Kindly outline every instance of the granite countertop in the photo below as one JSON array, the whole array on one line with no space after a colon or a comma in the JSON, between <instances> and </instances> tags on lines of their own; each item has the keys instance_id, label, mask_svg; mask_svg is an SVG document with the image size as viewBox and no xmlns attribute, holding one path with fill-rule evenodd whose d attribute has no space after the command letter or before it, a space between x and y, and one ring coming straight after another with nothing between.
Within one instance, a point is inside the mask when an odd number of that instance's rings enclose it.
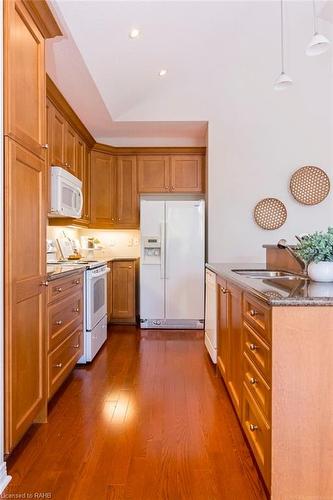
<instances>
[{"instance_id":1,"label":"granite countertop","mask_svg":"<svg viewBox=\"0 0 333 500\"><path fill-rule=\"evenodd\" d=\"M248 277L239 275L232 271L235 269L266 269L266 264L230 263L207 263L206 267L222 277L237 284L267 303L272 306L333 306L333 283L319 283L308 280L286 279L280 278L276 279L268 278L261 279Z\"/></svg>"},{"instance_id":2,"label":"granite countertop","mask_svg":"<svg viewBox=\"0 0 333 500\"><path fill-rule=\"evenodd\" d=\"M60 263L56 264L47 264L47 280L50 281L54 280L58 278L64 277L65 275L69 275L74 273L80 270L84 270L87 266L83 264L76 264L70 265L68 264L64 265Z\"/></svg>"}]
</instances>

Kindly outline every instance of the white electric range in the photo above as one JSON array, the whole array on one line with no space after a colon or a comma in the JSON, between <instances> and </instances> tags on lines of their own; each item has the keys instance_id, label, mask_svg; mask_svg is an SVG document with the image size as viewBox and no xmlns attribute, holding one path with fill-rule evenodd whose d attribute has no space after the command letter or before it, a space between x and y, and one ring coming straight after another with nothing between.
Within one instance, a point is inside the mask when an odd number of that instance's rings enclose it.
<instances>
[{"instance_id":1,"label":"white electric range","mask_svg":"<svg viewBox=\"0 0 333 500\"><path fill-rule=\"evenodd\" d=\"M72 266L76 264L81 266L85 265L84 282L84 352L82 356L78 361L79 365L91 362L106 340L107 338L107 274L109 271L105 261L89 260L64 260L60 262L63 266L67 264Z\"/></svg>"}]
</instances>

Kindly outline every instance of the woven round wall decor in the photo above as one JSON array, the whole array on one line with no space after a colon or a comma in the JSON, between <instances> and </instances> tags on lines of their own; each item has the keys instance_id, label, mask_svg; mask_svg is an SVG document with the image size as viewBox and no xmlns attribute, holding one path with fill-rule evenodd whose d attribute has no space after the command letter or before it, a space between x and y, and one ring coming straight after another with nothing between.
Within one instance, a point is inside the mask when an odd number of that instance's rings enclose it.
<instances>
[{"instance_id":1,"label":"woven round wall decor","mask_svg":"<svg viewBox=\"0 0 333 500\"><path fill-rule=\"evenodd\" d=\"M323 201L328 195L330 191L330 180L326 173L318 167L312 166L304 166L296 171L292 176L290 182L290 190L295 199L299 202L306 205L316 205Z\"/></svg>"},{"instance_id":2,"label":"woven round wall decor","mask_svg":"<svg viewBox=\"0 0 333 500\"><path fill-rule=\"evenodd\" d=\"M263 229L268 230L272 230L280 228L286 221L287 217L287 210L284 204L279 200L275 198L266 198L257 203L254 210L254 218L257 225Z\"/></svg>"}]
</instances>

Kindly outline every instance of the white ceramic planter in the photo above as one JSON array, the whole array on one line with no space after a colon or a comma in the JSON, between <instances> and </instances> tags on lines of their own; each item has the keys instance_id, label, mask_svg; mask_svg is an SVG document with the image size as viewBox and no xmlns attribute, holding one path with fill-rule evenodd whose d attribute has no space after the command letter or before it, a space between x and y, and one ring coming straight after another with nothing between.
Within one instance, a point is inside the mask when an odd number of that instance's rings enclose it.
<instances>
[{"instance_id":1,"label":"white ceramic planter","mask_svg":"<svg viewBox=\"0 0 333 500\"><path fill-rule=\"evenodd\" d=\"M333 262L319 262L317 263L311 262L308 267L308 274L310 278L312 281L321 282L333 282Z\"/></svg>"}]
</instances>

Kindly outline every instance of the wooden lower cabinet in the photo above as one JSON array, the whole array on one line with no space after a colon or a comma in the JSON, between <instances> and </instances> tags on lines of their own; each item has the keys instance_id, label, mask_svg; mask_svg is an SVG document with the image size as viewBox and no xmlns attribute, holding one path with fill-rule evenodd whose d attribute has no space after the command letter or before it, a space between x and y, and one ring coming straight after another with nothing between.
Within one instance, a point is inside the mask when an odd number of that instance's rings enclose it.
<instances>
[{"instance_id":1,"label":"wooden lower cabinet","mask_svg":"<svg viewBox=\"0 0 333 500\"><path fill-rule=\"evenodd\" d=\"M50 399L68 376L83 353L83 344L84 340L83 325L84 304L83 303L83 273L80 271L69 276L61 277L49 283L48 292L48 303L47 307L48 329L48 361L47 365L48 372L47 376L48 382L48 399Z\"/></svg>"},{"instance_id":2,"label":"wooden lower cabinet","mask_svg":"<svg viewBox=\"0 0 333 500\"><path fill-rule=\"evenodd\" d=\"M258 465L267 488L270 489L271 463L271 352L270 344L271 332L271 308L257 299L246 293L239 287L218 276L217 280L218 288L218 316L217 320L218 334L217 350L218 352L217 365L222 376L236 412Z\"/></svg>"},{"instance_id":3,"label":"wooden lower cabinet","mask_svg":"<svg viewBox=\"0 0 333 500\"><path fill-rule=\"evenodd\" d=\"M111 294L108 298L108 316L112 323L118 323L135 324L137 320L137 308L138 270L137 259L129 259L125 260L116 260L112 262L110 275L112 275L110 286Z\"/></svg>"}]
</instances>

